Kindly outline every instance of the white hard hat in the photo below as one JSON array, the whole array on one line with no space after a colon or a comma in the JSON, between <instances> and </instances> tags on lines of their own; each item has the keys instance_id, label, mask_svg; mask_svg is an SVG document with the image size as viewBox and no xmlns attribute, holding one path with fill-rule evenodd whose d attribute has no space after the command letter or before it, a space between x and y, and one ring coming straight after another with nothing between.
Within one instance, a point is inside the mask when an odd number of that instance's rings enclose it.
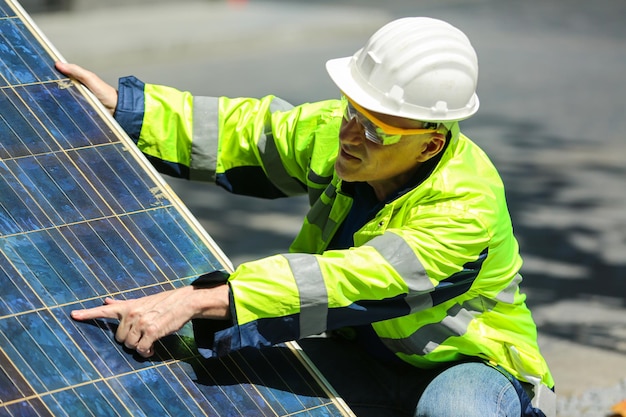
<instances>
[{"instance_id":1,"label":"white hard hat","mask_svg":"<svg viewBox=\"0 0 626 417\"><path fill-rule=\"evenodd\" d=\"M458 29L444 21L423 17L401 18L386 24L371 37L365 46L351 57L329 60L326 65L330 77L342 92L364 108L375 112L422 121L456 121L468 118L478 110L479 102L476 92L478 73L477 56L468 38Z\"/></svg>"}]
</instances>

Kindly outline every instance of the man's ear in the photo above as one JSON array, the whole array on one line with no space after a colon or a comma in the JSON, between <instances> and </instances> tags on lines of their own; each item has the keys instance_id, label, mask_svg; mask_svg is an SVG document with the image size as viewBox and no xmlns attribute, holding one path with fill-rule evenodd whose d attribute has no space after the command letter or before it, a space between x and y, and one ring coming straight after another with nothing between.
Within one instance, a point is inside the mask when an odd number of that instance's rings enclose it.
<instances>
[{"instance_id":1,"label":"man's ear","mask_svg":"<svg viewBox=\"0 0 626 417\"><path fill-rule=\"evenodd\" d=\"M446 141L446 137L443 133L436 132L431 135L429 140L425 142L422 152L418 157L418 162L425 162L437 155L444 149Z\"/></svg>"}]
</instances>

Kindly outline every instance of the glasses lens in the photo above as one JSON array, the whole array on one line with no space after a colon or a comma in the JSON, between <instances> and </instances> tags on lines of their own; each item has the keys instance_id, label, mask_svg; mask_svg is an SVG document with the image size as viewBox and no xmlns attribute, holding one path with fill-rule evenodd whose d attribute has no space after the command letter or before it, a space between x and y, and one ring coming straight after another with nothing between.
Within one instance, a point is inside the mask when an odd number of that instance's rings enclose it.
<instances>
[{"instance_id":1,"label":"glasses lens","mask_svg":"<svg viewBox=\"0 0 626 417\"><path fill-rule=\"evenodd\" d=\"M368 119L363 116L359 114L360 118L357 119L363 127L364 133L367 139L376 143L383 144L385 140L380 135L381 132L379 128Z\"/></svg>"},{"instance_id":2,"label":"glasses lens","mask_svg":"<svg viewBox=\"0 0 626 417\"><path fill-rule=\"evenodd\" d=\"M357 111L354 107L344 96L341 100L345 103L344 118L349 123L352 119L356 119L357 123L362 127L364 134L367 139L371 141L379 144L383 144L384 140L379 136L380 129L375 125L368 119Z\"/></svg>"}]
</instances>

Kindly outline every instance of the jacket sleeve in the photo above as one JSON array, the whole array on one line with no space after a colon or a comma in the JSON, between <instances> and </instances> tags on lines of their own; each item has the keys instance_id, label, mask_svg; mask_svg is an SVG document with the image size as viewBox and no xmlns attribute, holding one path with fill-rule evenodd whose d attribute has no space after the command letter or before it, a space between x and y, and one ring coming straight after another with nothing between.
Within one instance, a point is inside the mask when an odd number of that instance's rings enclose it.
<instances>
[{"instance_id":1,"label":"jacket sleeve","mask_svg":"<svg viewBox=\"0 0 626 417\"><path fill-rule=\"evenodd\" d=\"M172 88L144 83L133 77L125 77L119 81L119 97L115 118L156 168L162 173L192 180L212 181L234 193L272 198L302 194L308 190L312 155L322 153L327 155L326 159L334 157L337 151L337 132L341 118L340 103L336 100L305 104L295 107L277 97L267 96L260 99L193 96Z\"/></svg>"},{"instance_id":2,"label":"jacket sleeve","mask_svg":"<svg viewBox=\"0 0 626 417\"><path fill-rule=\"evenodd\" d=\"M278 255L240 265L230 277L233 325L216 333L211 346L202 346L204 356L220 355L249 346L262 347L300 338L347 326L354 326L373 323L421 312L425 315L430 308L467 293L483 269L488 253L488 237L483 226L469 218L454 231L446 217L440 216L439 220L431 219L428 225L394 227L374 233L375 237L359 246L348 249L327 251L322 254L295 253ZM440 227L449 232L449 236L432 236Z\"/></svg>"}]
</instances>

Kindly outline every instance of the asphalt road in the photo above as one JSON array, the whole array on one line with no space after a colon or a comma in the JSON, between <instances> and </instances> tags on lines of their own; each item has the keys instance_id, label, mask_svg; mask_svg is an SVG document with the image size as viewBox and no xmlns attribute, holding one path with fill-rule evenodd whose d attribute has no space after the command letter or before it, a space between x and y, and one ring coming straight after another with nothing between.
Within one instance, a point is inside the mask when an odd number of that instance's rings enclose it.
<instances>
[{"instance_id":1,"label":"asphalt road","mask_svg":"<svg viewBox=\"0 0 626 417\"><path fill-rule=\"evenodd\" d=\"M577 396L594 389L614 386L626 378L626 182L626 141L623 136L626 126L626 1L532 0L523 2L499 0L387 1L383 7L372 1L247 1L161 2L150 7L129 2L116 8L34 15L35 20L67 60L87 66L111 82L131 73L147 82L167 84L202 95L259 96L272 93L296 103L338 96L324 70L326 59L353 54L376 28L399 15L422 15L446 19L466 32L477 50L480 64L479 93L482 107L476 116L462 124L463 131L486 149L501 172L508 191L507 198L525 262L523 287L539 327L539 340L553 370L560 396ZM286 250L306 209L306 200L262 201L232 196L212 186L169 180L170 184L235 264Z\"/></svg>"}]
</instances>

